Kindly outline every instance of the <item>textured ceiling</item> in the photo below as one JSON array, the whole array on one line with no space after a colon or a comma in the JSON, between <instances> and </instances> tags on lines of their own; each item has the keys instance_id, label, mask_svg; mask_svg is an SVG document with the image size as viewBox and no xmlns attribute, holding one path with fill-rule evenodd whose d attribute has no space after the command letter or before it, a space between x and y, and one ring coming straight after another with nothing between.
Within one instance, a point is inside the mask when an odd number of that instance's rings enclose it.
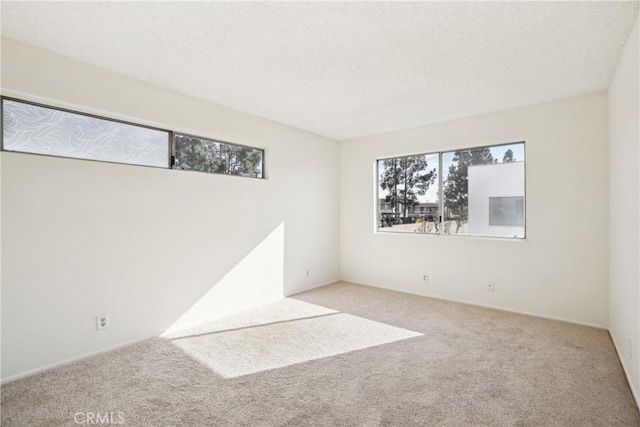
<instances>
[{"instance_id":1,"label":"textured ceiling","mask_svg":"<svg viewBox=\"0 0 640 427\"><path fill-rule=\"evenodd\" d=\"M546 101L608 88L620 55L638 14L638 2L441 2L370 2L360 3L260 2L244 3L222 2L104 2L2 2L2 35L219 104L339 140L343 140Z\"/></svg>"}]
</instances>

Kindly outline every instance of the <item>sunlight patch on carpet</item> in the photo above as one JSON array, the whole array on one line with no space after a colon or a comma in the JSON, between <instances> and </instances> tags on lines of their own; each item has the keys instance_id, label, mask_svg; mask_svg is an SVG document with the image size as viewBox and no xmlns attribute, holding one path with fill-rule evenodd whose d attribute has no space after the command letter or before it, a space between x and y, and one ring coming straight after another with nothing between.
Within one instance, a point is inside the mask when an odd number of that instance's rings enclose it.
<instances>
[{"instance_id":1,"label":"sunlight patch on carpet","mask_svg":"<svg viewBox=\"0 0 640 427\"><path fill-rule=\"evenodd\" d=\"M205 334L172 339L173 344L223 377L233 378L346 353L423 335L422 334L344 313L339 313L331 310L331 312L311 317Z\"/></svg>"}]
</instances>

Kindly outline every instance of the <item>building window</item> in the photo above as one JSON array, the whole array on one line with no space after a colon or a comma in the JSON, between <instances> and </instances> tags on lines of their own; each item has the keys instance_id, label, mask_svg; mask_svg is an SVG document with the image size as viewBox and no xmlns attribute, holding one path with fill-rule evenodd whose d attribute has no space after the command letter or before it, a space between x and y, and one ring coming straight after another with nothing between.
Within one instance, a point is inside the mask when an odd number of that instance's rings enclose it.
<instances>
[{"instance_id":1,"label":"building window","mask_svg":"<svg viewBox=\"0 0 640 427\"><path fill-rule=\"evenodd\" d=\"M522 227L524 224L524 200L522 196L515 197L489 197L489 226L499 226Z\"/></svg>"},{"instance_id":2,"label":"building window","mask_svg":"<svg viewBox=\"0 0 640 427\"><path fill-rule=\"evenodd\" d=\"M263 178L263 168L264 150L254 148L180 134L175 134L175 155L174 168L176 169L233 175L256 178Z\"/></svg>"},{"instance_id":3,"label":"building window","mask_svg":"<svg viewBox=\"0 0 640 427\"><path fill-rule=\"evenodd\" d=\"M378 160L378 231L389 232L487 236L519 238L525 238L525 143L516 143L400 157Z\"/></svg>"},{"instance_id":4,"label":"building window","mask_svg":"<svg viewBox=\"0 0 640 427\"><path fill-rule=\"evenodd\" d=\"M169 167L169 132L127 123L10 99L2 99L3 130L3 149L9 151L90 160L167 168Z\"/></svg>"}]
</instances>

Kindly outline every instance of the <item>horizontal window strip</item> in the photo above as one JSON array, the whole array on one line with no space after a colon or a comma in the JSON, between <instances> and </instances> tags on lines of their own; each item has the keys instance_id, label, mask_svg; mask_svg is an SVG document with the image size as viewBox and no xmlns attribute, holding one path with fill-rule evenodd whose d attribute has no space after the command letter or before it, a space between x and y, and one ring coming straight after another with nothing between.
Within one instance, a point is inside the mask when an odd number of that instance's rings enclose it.
<instances>
[{"instance_id":1,"label":"horizontal window strip","mask_svg":"<svg viewBox=\"0 0 640 427\"><path fill-rule=\"evenodd\" d=\"M263 168L264 150L218 141L180 134L174 134L175 146L175 154L174 169L191 170L202 172L233 175L256 178L263 178Z\"/></svg>"},{"instance_id":2,"label":"horizontal window strip","mask_svg":"<svg viewBox=\"0 0 640 427\"><path fill-rule=\"evenodd\" d=\"M2 96L2 149L6 151L124 164L204 172L256 178L264 178L264 150L257 148L169 131L75 111L58 108Z\"/></svg>"},{"instance_id":3,"label":"horizontal window strip","mask_svg":"<svg viewBox=\"0 0 640 427\"><path fill-rule=\"evenodd\" d=\"M3 150L62 157L165 168L169 168L169 132L57 109L7 99L3 99Z\"/></svg>"}]
</instances>

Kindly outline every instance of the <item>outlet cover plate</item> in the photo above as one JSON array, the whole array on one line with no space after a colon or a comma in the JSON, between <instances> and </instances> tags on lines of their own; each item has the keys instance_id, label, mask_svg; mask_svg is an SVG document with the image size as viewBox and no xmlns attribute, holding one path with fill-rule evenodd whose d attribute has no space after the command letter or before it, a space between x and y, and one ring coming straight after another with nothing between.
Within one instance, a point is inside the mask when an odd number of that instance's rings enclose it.
<instances>
[{"instance_id":1,"label":"outlet cover plate","mask_svg":"<svg viewBox=\"0 0 640 427\"><path fill-rule=\"evenodd\" d=\"M102 313L104 314L97 315L96 318L96 328L97 330L101 330L109 328L109 314L107 313Z\"/></svg>"}]
</instances>

